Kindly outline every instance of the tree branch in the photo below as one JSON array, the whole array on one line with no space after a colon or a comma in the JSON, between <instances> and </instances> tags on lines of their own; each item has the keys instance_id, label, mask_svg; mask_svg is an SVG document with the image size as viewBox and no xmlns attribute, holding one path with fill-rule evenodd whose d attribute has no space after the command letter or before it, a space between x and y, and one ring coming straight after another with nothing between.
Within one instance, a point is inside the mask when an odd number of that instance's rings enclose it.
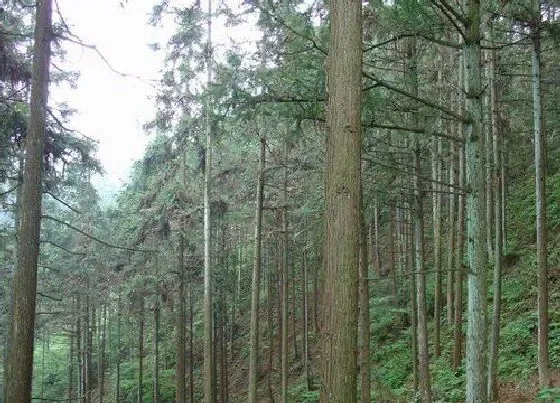
<instances>
[{"instance_id":1,"label":"tree branch","mask_svg":"<svg viewBox=\"0 0 560 403\"><path fill-rule=\"evenodd\" d=\"M138 249L111 244L92 235L64 221L48 215L42 215L41 218L46 219L57 222L66 226L71 229L75 230L86 237L95 241L107 247L114 249L129 251L135 252L154 253L158 253L161 251L155 250Z\"/></svg>"},{"instance_id":2,"label":"tree branch","mask_svg":"<svg viewBox=\"0 0 560 403\"><path fill-rule=\"evenodd\" d=\"M469 119L466 117L457 113L452 110L428 100L414 95L407 91L394 86L386 82L381 80L374 76L366 72L362 72L363 76L375 82L380 86L392 91L396 92L423 104L429 107L442 111L448 115L453 117L463 123L469 123Z\"/></svg>"}]
</instances>

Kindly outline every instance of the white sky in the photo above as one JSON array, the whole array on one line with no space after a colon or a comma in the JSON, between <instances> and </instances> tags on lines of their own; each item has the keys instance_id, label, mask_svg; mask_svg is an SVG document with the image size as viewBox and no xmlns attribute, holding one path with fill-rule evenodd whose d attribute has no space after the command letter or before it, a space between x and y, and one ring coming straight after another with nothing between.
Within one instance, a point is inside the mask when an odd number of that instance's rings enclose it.
<instances>
[{"instance_id":1,"label":"white sky","mask_svg":"<svg viewBox=\"0 0 560 403\"><path fill-rule=\"evenodd\" d=\"M51 89L52 101L65 101L78 112L69 125L85 135L99 140L98 155L107 173L104 178L96 180L97 187L102 189L114 189L127 179L129 169L134 159L140 158L149 139L142 129L142 125L154 116L155 110L153 99L156 91L142 80L134 78L124 78L111 71L94 51L67 44L68 55L64 66L81 73L76 91L65 87ZM164 53L154 53L146 44L160 41L166 37L161 30L147 25L148 16L154 0L134 0L123 8L118 0L58 0L62 15L74 33L87 43L96 45L115 70L149 80L158 80Z\"/></svg>"},{"instance_id":2,"label":"white sky","mask_svg":"<svg viewBox=\"0 0 560 403\"><path fill-rule=\"evenodd\" d=\"M142 129L143 124L155 117L154 97L157 91L149 84L160 79L165 53L165 46L157 54L147 44L158 42L164 44L177 27L167 23L164 29L147 25L150 11L157 0L130 0L122 8L120 0L58 0L61 13L74 34L81 38L85 43L95 45L116 71L143 78L123 77L113 72L95 52L77 45L67 44L68 55L65 63L61 67L79 71L81 75L76 89L71 89L67 86L51 88L51 102L67 102L69 106L78 110L78 114L73 117L69 126L78 130L86 136L99 140L98 156L106 172L104 178L94 178L93 182L101 193L114 193L127 179L132 162L141 157L149 138ZM223 17L213 22L213 39L217 47L218 58L221 49L227 49L231 40L247 42L254 42L259 36L255 22L232 28L224 28ZM237 10L244 0L228 0L229 5ZM192 4L192 0L174 0L175 5Z\"/></svg>"}]
</instances>

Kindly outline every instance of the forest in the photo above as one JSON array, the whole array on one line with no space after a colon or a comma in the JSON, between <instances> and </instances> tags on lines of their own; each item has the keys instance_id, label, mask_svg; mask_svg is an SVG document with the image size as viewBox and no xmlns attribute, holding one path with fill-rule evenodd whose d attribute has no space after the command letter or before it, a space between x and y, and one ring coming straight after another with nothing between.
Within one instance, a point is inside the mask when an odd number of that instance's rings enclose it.
<instances>
[{"instance_id":1,"label":"forest","mask_svg":"<svg viewBox=\"0 0 560 403\"><path fill-rule=\"evenodd\" d=\"M96 140L72 129L72 99L54 104L48 90L59 83L74 83L80 72L59 68L68 41L108 61L94 44L82 43L54 0L12 0L0 7L0 350L2 354L0 403L52 402L222 402L560 402L560 158L560 2L556 0L253 0L189 1L155 0L145 24L164 25L172 32L166 43L151 45L165 52L155 108L137 135L151 134L150 142L112 203L104 203L91 178L103 172ZM252 43L216 46L216 30L239 31L248 24L258 33ZM121 1L123 11L135 7L135 1Z\"/></svg>"}]
</instances>

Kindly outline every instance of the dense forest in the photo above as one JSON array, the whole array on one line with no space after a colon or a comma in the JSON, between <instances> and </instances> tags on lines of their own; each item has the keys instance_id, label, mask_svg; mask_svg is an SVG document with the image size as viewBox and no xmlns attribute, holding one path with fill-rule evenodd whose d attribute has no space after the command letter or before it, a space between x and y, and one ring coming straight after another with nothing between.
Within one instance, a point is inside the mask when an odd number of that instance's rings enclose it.
<instances>
[{"instance_id":1,"label":"dense forest","mask_svg":"<svg viewBox=\"0 0 560 403\"><path fill-rule=\"evenodd\" d=\"M152 140L113 203L103 203L90 178L103 172L95 140L71 129L72 99L62 104L49 102L49 87L64 82L72 84L80 73L59 68L68 41L104 58L94 44L82 43L53 0L13 0L0 7L0 339L3 358L0 401L5 403L48 402L415 402L560 402L560 158L560 3L556 0L333 0L155 1L145 24L164 25L173 32L167 43L151 45L167 54L157 90L157 108L143 123ZM217 46L216 30L245 30L248 23L257 32L253 42ZM123 10L135 7L134 1L123 2Z\"/></svg>"}]
</instances>

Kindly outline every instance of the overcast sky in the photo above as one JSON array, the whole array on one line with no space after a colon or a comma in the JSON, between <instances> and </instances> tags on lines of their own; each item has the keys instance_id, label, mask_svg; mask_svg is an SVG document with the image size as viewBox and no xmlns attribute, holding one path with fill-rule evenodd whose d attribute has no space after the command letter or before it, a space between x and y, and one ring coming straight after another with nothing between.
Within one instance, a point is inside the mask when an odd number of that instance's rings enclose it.
<instances>
[{"instance_id":1,"label":"overcast sky","mask_svg":"<svg viewBox=\"0 0 560 403\"><path fill-rule=\"evenodd\" d=\"M165 29L149 26L147 22L152 8L157 0L134 0L126 2L123 8L120 0L58 0L61 13L71 30L86 43L95 45L108 61L113 69L128 75L142 78L122 77L111 70L96 52L71 44L65 44L69 56L61 67L71 69L80 73L77 89L71 89L66 86L51 88L51 102L67 102L69 106L78 110L78 114L72 118L70 126L87 136L99 140L98 156L106 172L104 178L94 178L94 185L103 193L117 190L127 179L132 162L141 157L149 138L142 129L143 124L155 116L154 98L156 91L151 85L161 77L165 50L156 53L147 45L156 42L165 43L176 27L166 23ZM221 18L213 23L213 40L223 45L217 47L218 58L220 49L227 49L230 40L254 42L259 36L254 22L243 27L225 28ZM240 7L244 0L229 0L229 4L235 9ZM187 0L173 0L176 5L193 3Z\"/></svg>"},{"instance_id":2,"label":"overcast sky","mask_svg":"<svg viewBox=\"0 0 560 403\"><path fill-rule=\"evenodd\" d=\"M103 180L96 179L96 185L102 189L108 187L115 189L127 178L132 161L141 156L149 139L142 129L142 125L154 116L155 107L153 100L156 91L148 83L159 78L162 65L163 53L154 53L147 45L164 39L167 35L163 30L146 25L154 0L134 0L123 8L118 0L58 0L61 12L72 31L86 43L94 44L107 59L115 70L141 78L122 77L111 71L96 52L67 43L68 56L64 66L81 73L77 89L70 89L66 86L51 89L52 101L58 102L65 101L72 107L78 109L78 115L72 118L71 126L85 135L99 140L99 157L107 173Z\"/></svg>"}]
</instances>

